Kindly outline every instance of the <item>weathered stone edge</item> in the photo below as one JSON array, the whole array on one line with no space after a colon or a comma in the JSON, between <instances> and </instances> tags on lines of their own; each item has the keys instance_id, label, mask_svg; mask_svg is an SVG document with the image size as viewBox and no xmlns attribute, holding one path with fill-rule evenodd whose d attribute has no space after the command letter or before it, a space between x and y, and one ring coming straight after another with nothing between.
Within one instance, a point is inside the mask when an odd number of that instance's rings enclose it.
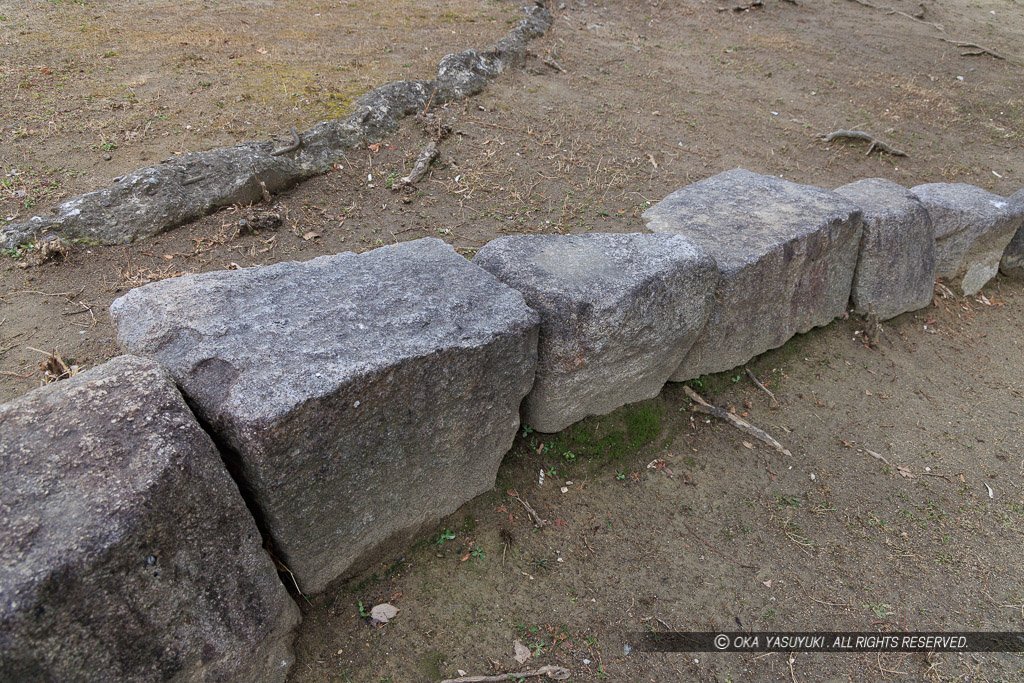
<instances>
[{"instance_id":1,"label":"weathered stone edge","mask_svg":"<svg viewBox=\"0 0 1024 683\"><path fill-rule=\"evenodd\" d=\"M35 216L26 222L0 227L0 245L9 248L54 234L66 240L100 244L127 243L166 231L230 205L259 201L265 191L278 192L313 176L325 173L344 158L343 152L371 139L377 139L397 128L400 119L425 108L429 102L440 104L465 98L478 93L509 67L522 62L529 41L546 33L554 19L542 0L536 0L534 5L523 8L526 16L488 51L469 50L440 59L436 78L431 81L395 81L377 88L356 100L355 112L344 120L325 121L298 135L297 148L289 151L289 145L275 151L276 143L252 141L229 147L173 157L156 166L140 169L117 179L110 187L74 197L52 209L53 217Z\"/></svg>"}]
</instances>

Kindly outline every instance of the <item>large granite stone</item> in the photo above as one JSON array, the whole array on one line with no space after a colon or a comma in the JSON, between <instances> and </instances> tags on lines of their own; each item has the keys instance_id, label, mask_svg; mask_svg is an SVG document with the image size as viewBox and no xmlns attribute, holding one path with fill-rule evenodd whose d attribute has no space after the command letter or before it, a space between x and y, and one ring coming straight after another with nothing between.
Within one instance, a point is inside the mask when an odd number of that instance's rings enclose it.
<instances>
[{"instance_id":1,"label":"large granite stone","mask_svg":"<svg viewBox=\"0 0 1024 683\"><path fill-rule=\"evenodd\" d=\"M906 312L920 309L932 303L936 265L934 229L928 212L912 192L891 181L880 178L870 178L839 187L834 191L862 208L864 226L851 296L855 312L865 316L873 310L882 321Z\"/></svg>"},{"instance_id":2,"label":"large granite stone","mask_svg":"<svg viewBox=\"0 0 1024 683\"><path fill-rule=\"evenodd\" d=\"M262 546L261 535L208 435L203 432L165 372L151 361L124 355L94 369L37 390L0 407L0 679L7 681L283 681L291 663L291 630L300 617Z\"/></svg>"},{"instance_id":3,"label":"large granite stone","mask_svg":"<svg viewBox=\"0 0 1024 683\"><path fill-rule=\"evenodd\" d=\"M473 262L494 274L502 282L522 292L527 304L541 315L537 378L521 409L524 422L540 432L556 432L589 415L605 414L623 405L656 396L691 347L710 314L718 272L712 257L689 240L679 235L593 234L565 236L556 235L504 237L491 241L478 252Z\"/></svg>"},{"instance_id":4,"label":"large granite stone","mask_svg":"<svg viewBox=\"0 0 1024 683\"><path fill-rule=\"evenodd\" d=\"M532 385L535 370L538 317L516 293L436 239L422 239L358 254L344 253L308 261L182 277L137 288L111 306L120 344L133 352L157 359L167 367L197 412L236 455L239 469L279 554L307 593L319 592L335 577L358 570L494 485L497 468L519 425L519 404Z\"/></svg>"},{"instance_id":5,"label":"large granite stone","mask_svg":"<svg viewBox=\"0 0 1024 683\"><path fill-rule=\"evenodd\" d=\"M1003 253L1020 225L1022 213L1010 204L1009 200L972 185L956 183L933 183L916 186L911 190L922 202L931 216L935 230L937 263L936 276L947 279L965 295L974 295L997 273Z\"/></svg>"},{"instance_id":6,"label":"large granite stone","mask_svg":"<svg viewBox=\"0 0 1024 683\"><path fill-rule=\"evenodd\" d=\"M779 346L794 335L828 323L843 313L848 302L862 228L861 211L854 203L832 192L736 168L682 188L646 211L644 217L653 232L682 234L702 246L716 260L721 276L716 295L717 303L706 328L670 380L680 381L737 367L762 352Z\"/></svg>"},{"instance_id":7,"label":"large granite stone","mask_svg":"<svg viewBox=\"0 0 1024 683\"><path fill-rule=\"evenodd\" d=\"M1000 269L1003 274L1014 279L1024 279L1024 222L1022 222L1015 235L1004 251L1000 264ZM1024 188L1012 196L1009 200L1014 206L1017 212L1024 216Z\"/></svg>"}]
</instances>

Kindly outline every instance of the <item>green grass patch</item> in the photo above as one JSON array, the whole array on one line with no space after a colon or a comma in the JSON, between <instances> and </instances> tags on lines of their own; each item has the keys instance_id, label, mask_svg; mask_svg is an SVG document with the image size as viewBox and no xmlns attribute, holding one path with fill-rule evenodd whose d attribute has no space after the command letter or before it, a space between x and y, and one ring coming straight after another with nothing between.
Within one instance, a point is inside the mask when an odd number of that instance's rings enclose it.
<instances>
[{"instance_id":1,"label":"green grass patch","mask_svg":"<svg viewBox=\"0 0 1024 683\"><path fill-rule=\"evenodd\" d=\"M663 408L657 399L623 407L608 415L588 418L549 438L531 438L534 450L538 449L550 458L570 464L584 460L596 466L618 462L635 453L658 438L663 428Z\"/></svg>"}]
</instances>

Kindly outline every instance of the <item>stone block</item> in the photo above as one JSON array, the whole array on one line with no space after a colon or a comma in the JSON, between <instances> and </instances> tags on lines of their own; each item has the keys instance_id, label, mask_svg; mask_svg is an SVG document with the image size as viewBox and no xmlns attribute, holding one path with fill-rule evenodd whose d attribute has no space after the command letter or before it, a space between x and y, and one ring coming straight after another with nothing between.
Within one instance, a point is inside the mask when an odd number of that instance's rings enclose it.
<instances>
[{"instance_id":1,"label":"stone block","mask_svg":"<svg viewBox=\"0 0 1024 683\"><path fill-rule=\"evenodd\" d=\"M210 437L202 430L165 372L152 361L123 355L99 367L36 390L0 407L0 679L11 681L283 681L292 662L291 638L300 615L262 546L261 535Z\"/></svg>"},{"instance_id":2,"label":"stone block","mask_svg":"<svg viewBox=\"0 0 1024 683\"><path fill-rule=\"evenodd\" d=\"M474 263L494 274L499 280L522 293L528 305L541 315L537 379L521 410L524 422L539 432L557 432L589 415L603 415L623 405L655 397L691 347L710 314L719 271L706 251L680 235L614 234L507 236L489 242L474 256Z\"/></svg>"},{"instance_id":3,"label":"stone block","mask_svg":"<svg viewBox=\"0 0 1024 683\"><path fill-rule=\"evenodd\" d=\"M1021 223L1021 212L1013 207L1009 200L972 185L957 183L931 183L914 187L911 191L921 200L931 216L935 231L936 245L936 277L946 279L964 295L974 295L997 273L1003 254Z\"/></svg>"},{"instance_id":4,"label":"stone block","mask_svg":"<svg viewBox=\"0 0 1024 683\"><path fill-rule=\"evenodd\" d=\"M912 192L892 181L880 178L870 178L836 188L836 193L852 201L862 209L864 226L852 289L851 298L856 314L867 315L873 310L880 320L891 319L905 312L921 309L932 302L936 265L934 229L928 212Z\"/></svg>"},{"instance_id":5,"label":"stone block","mask_svg":"<svg viewBox=\"0 0 1024 683\"><path fill-rule=\"evenodd\" d=\"M717 262L721 277L716 294L716 305L705 330L670 380L681 381L738 367L758 354L781 345L792 336L826 324L844 313L849 299L862 228L861 209L836 193L736 168L677 190L643 214L652 232L682 234L703 247Z\"/></svg>"},{"instance_id":6,"label":"stone block","mask_svg":"<svg viewBox=\"0 0 1024 683\"><path fill-rule=\"evenodd\" d=\"M332 579L363 568L493 485L498 467L519 426L519 404L532 385L535 371L538 318L519 295L436 239L421 239L358 254L342 253L317 259L169 279L134 289L110 307L120 343L131 352L156 359L168 369L196 411L237 458L238 470L281 557L307 593L320 592Z\"/></svg>"}]
</instances>

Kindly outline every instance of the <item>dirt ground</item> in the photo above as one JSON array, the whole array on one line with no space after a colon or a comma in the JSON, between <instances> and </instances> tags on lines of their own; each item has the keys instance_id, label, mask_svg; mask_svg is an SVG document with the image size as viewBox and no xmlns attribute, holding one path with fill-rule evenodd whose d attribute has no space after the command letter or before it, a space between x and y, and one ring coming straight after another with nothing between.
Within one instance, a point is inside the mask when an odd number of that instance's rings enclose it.
<instances>
[{"instance_id":1,"label":"dirt ground","mask_svg":"<svg viewBox=\"0 0 1024 683\"><path fill-rule=\"evenodd\" d=\"M778 408L739 371L710 378L697 388L716 403L733 406L785 443L794 457L778 455L729 427L690 412L680 386L669 385L659 398L552 436L525 433L505 460L494 492L471 502L403 557L305 601L292 681L408 681L515 670L512 641L518 639L535 653L529 663L567 665L576 680L1024 680L1021 655L648 655L623 652L624 633L644 629L1024 630L1022 435L1024 288L1000 278L969 301L938 296L936 306L891 321L878 348L864 348L855 318L804 335L747 365L781 399ZM525 68L505 74L481 95L443 110L452 130L429 177L409 192L392 192L392 180L407 173L427 132L412 119L382 142L352 153L343 168L276 197L274 207L237 207L133 246L74 248L65 258L37 265L34 252L9 252L0 264L0 401L39 385L44 352L57 348L68 362L89 368L118 353L106 308L129 288L183 273L308 258L426 236L442 237L466 255L503 234L639 231L641 211L682 185L736 166L830 188L865 177L882 176L907 186L934 181L969 182L1006 196L1024 186L1023 6L1014 0L949 2L890 0L880 9L849 0L793 5L779 0L745 12L718 9L743 2L566 2L548 35L534 42ZM362 90L399 77L430 77L441 54L493 43L517 17L515 1L435 3L236 2L119 5L97 2L0 3L0 42L15 59L0 66L0 219L26 216L171 153L271 135L339 113ZM819 136L842 127L869 131L910 156L865 155L865 143L823 142ZM375 629L358 611L387 599L403 610L392 624ZM537 532L507 491L516 490L553 524ZM965 56L971 42L998 54ZM268 228L240 235L238 220Z\"/></svg>"},{"instance_id":2,"label":"dirt ground","mask_svg":"<svg viewBox=\"0 0 1024 683\"><path fill-rule=\"evenodd\" d=\"M511 0L429 0L330 2L319 0L148 0L128 3L114 0L0 0L0 45L5 58L0 65L0 195L0 221L12 222L45 210L63 197L95 189L116 177L176 154L277 136L287 140L290 125L305 129L326 118L344 118L356 96L387 81L430 76L443 54L495 42L518 18Z\"/></svg>"}]
</instances>

